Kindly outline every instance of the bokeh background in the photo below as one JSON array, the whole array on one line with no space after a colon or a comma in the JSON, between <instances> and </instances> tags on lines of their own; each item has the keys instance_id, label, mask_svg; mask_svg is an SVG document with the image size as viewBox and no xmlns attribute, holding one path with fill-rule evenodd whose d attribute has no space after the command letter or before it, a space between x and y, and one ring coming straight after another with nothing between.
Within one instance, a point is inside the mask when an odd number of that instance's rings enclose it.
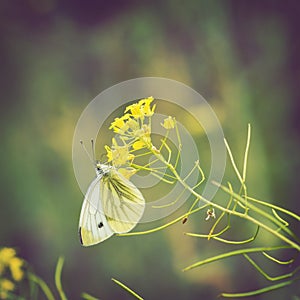
<instances>
[{"instance_id":1,"label":"bokeh background","mask_svg":"<svg viewBox=\"0 0 300 300\"><path fill-rule=\"evenodd\" d=\"M206 232L209 227L202 214L185 224L177 224L165 231L140 237L113 238L96 247L84 248L80 246L77 233L78 220L83 196L77 185L72 166L72 139L77 120L85 106L101 91L121 81L144 76L165 77L183 82L202 94L214 109L222 123L224 131L240 163L245 143L247 123L251 122L253 131L249 169L249 193L253 195L299 212L300 132L299 110L300 42L299 35L300 5L298 1L157 1L118 1L18 0L0 2L1 116L1 156L0 245L16 247L20 256L24 257L41 277L54 289L53 275L58 256L65 256L62 282L69 299L79 299L81 292L87 292L102 299L131 299L128 295L110 280L112 276L127 284L147 299L213 299L222 291L244 291L263 286L266 282L244 260L232 259L185 273L180 270L192 262L229 248L219 243L183 236L182 231ZM298 286L293 286L255 299L299 299L291 297L300 294ZM248 237L251 233L247 225L232 228L233 237ZM283 270L268 266L271 273Z\"/></svg>"}]
</instances>

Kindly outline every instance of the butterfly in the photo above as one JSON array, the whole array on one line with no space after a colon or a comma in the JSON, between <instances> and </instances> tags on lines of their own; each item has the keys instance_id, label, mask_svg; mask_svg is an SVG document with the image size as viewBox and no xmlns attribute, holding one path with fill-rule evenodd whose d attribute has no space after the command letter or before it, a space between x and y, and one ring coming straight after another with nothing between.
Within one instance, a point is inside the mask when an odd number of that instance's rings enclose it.
<instances>
[{"instance_id":1,"label":"butterfly","mask_svg":"<svg viewBox=\"0 0 300 300\"><path fill-rule=\"evenodd\" d=\"M145 200L142 194L136 186L122 175L118 171L114 166L103 164L97 162L95 167L97 176L91 183L84 198L80 215L79 226L79 233L80 241L83 246L90 246L102 242L116 233L125 233L131 231L137 224L143 215L145 207Z\"/></svg>"}]
</instances>

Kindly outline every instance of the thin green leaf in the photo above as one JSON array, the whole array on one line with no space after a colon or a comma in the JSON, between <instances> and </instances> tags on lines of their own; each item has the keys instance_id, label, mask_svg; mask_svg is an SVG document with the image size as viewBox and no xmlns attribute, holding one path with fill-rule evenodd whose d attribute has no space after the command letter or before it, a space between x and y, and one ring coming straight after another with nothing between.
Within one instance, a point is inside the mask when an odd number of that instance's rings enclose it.
<instances>
[{"instance_id":1,"label":"thin green leaf","mask_svg":"<svg viewBox=\"0 0 300 300\"><path fill-rule=\"evenodd\" d=\"M137 232L133 232L116 234L118 236L129 236L142 235L152 233L158 231L159 231L176 223L177 222L181 221L184 218L190 215L203 209L209 205L207 204L194 210L181 216L168 223L163 225L149 230Z\"/></svg>"},{"instance_id":2,"label":"thin green leaf","mask_svg":"<svg viewBox=\"0 0 300 300\"><path fill-rule=\"evenodd\" d=\"M137 299L142 300L143 300L145 299L140 296L135 292L127 286L116 279L112 278L112 282L113 281L120 286L129 293Z\"/></svg>"},{"instance_id":3,"label":"thin green leaf","mask_svg":"<svg viewBox=\"0 0 300 300\"><path fill-rule=\"evenodd\" d=\"M278 220L282 222L284 226L289 226L289 223L279 216L277 212L272 207L272 211L274 215Z\"/></svg>"},{"instance_id":4,"label":"thin green leaf","mask_svg":"<svg viewBox=\"0 0 300 300\"><path fill-rule=\"evenodd\" d=\"M28 274L29 280L30 280L38 285L44 293L47 299L50 300L55 300L55 299L50 289L44 280L34 274L30 272L28 272Z\"/></svg>"},{"instance_id":5,"label":"thin green leaf","mask_svg":"<svg viewBox=\"0 0 300 300\"><path fill-rule=\"evenodd\" d=\"M248 124L248 128L247 139L245 151L244 157L243 172L243 176L242 178L244 183L246 180L246 174L248 158L250 144L251 132L251 126L252 125Z\"/></svg>"},{"instance_id":6,"label":"thin green leaf","mask_svg":"<svg viewBox=\"0 0 300 300\"><path fill-rule=\"evenodd\" d=\"M209 258L195 263L183 269L183 271L187 271L200 266L216 261L226 258L247 253L261 252L264 251L271 251L285 249L290 249L294 247L282 245L284 246L268 247L261 247L253 248L241 249L229 252L215 256Z\"/></svg>"},{"instance_id":7,"label":"thin green leaf","mask_svg":"<svg viewBox=\"0 0 300 300\"><path fill-rule=\"evenodd\" d=\"M270 207L274 209L282 212L288 215L289 215L299 221L300 221L300 216L288 210L278 206L272 204L267 202L262 201L252 197L246 197L249 198L247 199L252 201L268 207Z\"/></svg>"},{"instance_id":8,"label":"thin green leaf","mask_svg":"<svg viewBox=\"0 0 300 300\"><path fill-rule=\"evenodd\" d=\"M67 298L63 290L61 282L61 275L64 262L64 258L63 257L59 257L56 268L55 275L55 284L58 292L60 296L61 300L67 300Z\"/></svg>"},{"instance_id":9,"label":"thin green leaf","mask_svg":"<svg viewBox=\"0 0 300 300\"><path fill-rule=\"evenodd\" d=\"M243 254L246 259L255 267L255 269L267 279L270 281L276 281L288 278L293 276L299 269L299 267L297 268L293 271L289 273L282 275L274 277L270 276L256 263L246 254Z\"/></svg>"},{"instance_id":10,"label":"thin green leaf","mask_svg":"<svg viewBox=\"0 0 300 300\"><path fill-rule=\"evenodd\" d=\"M184 234L188 236L203 238L207 238L208 239L217 237L221 235L225 232L231 227L229 226L227 226L219 232L212 235L210 234L204 234L188 233L189 232L185 233Z\"/></svg>"},{"instance_id":11,"label":"thin green leaf","mask_svg":"<svg viewBox=\"0 0 300 300\"><path fill-rule=\"evenodd\" d=\"M300 278L298 278L294 280L287 281L273 285L260 289L248 292L242 293L223 293L219 295L226 298L238 298L254 296L258 295L275 290L281 288L282 288L291 284L296 280L299 280Z\"/></svg>"},{"instance_id":12,"label":"thin green leaf","mask_svg":"<svg viewBox=\"0 0 300 300\"><path fill-rule=\"evenodd\" d=\"M269 259L279 264L286 265L291 264L295 259L293 258L287 261L285 261L279 260L275 258L269 254L263 251L262 254Z\"/></svg>"},{"instance_id":13,"label":"thin green leaf","mask_svg":"<svg viewBox=\"0 0 300 300\"><path fill-rule=\"evenodd\" d=\"M152 208L154 208L158 209L168 207L174 205L182 196L186 191L186 189L183 189L179 195L177 196L175 200L169 203L162 205L153 205Z\"/></svg>"},{"instance_id":14,"label":"thin green leaf","mask_svg":"<svg viewBox=\"0 0 300 300\"><path fill-rule=\"evenodd\" d=\"M235 162L231 151L228 143L226 139L224 137L224 142L230 159L231 163L238 178L241 184L244 184L242 177L237 167Z\"/></svg>"},{"instance_id":15,"label":"thin green leaf","mask_svg":"<svg viewBox=\"0 0 300 300\"><path fill-rule=\"evenodd\" d=\"M245 196L246 199L242 202L245 202L245 213L246 215L248 210L247 199L247 187L243 178L242 178L240 173L238 169L234 160L233 155L230 148L228 143L226 139L224 138L225 145L230 158L231 163L236 174L241 184L241 188L243 188ZM246 155L249 155L245 153L245 156L244 163L246 162L247 164L247 160ZM246 168L245 165L244 168ZM246 177L246 172L245 175Z\"/></svg>"},{"instance_id":16,"label":"thin green leaf","mask_svg":"<svg viewBox=\"0 0 300 300\"><path fill-rule=\"evenodd\" d=\"M216 235L213 235L213 233L216 227L221 220L225 214L227 212L223 211L219 217L213 225L209 233L208 238L209 239L211 238L209 237L220 235L220 233ZM226 226L224 231L221 231L221 234L226 231L230 228L230 214L228 214L227 222L227 226ZM232 195L231 194L227 205L226 208L229 209L233 199ZM232 187L230 183L228 182L229 189L232 191Z\"/></svg>"},{"instance_id":17,"label":"thin green leaf","mask_svg":"<svg viewBox=\"0 0 300 300\"><path fill-rule=\"evenodd\" d=\"M84 293L81 294L81 296L83 299L90 300L100 300L100 299L90 295L90 294L84 292Z\"/></svg>"},{"instance_id":18,"label":"thin green leaf","mask_svg":"<svg viewBox=\"0 0 300 300\"><path fill-rule=\"evenodd\" d=\"M254 235L248 239L239 241L234 241L226 239L221 238L215 235L205 235L190 233L185 233L186 235L195 237L208 238L208 239L211 238L218 241L229 244L233 244L238 245L249 243L253 241L256 237L258 233L259 229L259 226L257 226L257 229ZM229 227L228 225L225 229L227 230ZM222 233L226 232L224 231L226 230L222 230Z\"/></svg>"}]
</instances>

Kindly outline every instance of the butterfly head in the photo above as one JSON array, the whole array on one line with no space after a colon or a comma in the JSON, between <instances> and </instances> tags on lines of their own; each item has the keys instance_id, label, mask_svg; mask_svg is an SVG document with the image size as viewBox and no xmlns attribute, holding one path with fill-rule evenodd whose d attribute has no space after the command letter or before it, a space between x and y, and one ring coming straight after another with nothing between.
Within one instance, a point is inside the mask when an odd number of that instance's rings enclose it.
<instances>
[{"instance_id":1,"label":"butterfly head","mask_svg":"<svg viewBox=\"0 0 300 300\"><path fill-rule=\"evenodd\" d=\"M101 171L102 170L102 166L99 161L97 161L95 162L95 166L97 170L97 171Z\"/></svg>"},{"instance_id":2,"label":"butterfly head","mask_svg":"<svg viewBox=\"0 0 300 300\"><path fill-rule=\"evenodd\" d=\"M109 173L109 171L111 167L111 166L104 164L102 164L98 161L96 161L95 164L96 173L100 175L103 175Z\"/></svg>"}]
</instances>

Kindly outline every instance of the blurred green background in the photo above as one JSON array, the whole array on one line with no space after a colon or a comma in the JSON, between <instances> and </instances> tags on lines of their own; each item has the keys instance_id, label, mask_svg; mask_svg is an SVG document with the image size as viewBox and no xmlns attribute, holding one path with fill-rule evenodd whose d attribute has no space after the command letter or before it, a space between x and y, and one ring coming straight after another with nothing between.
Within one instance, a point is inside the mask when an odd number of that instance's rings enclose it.
<instances>
[{"instance_id":1,"label":"blurred green background","mask_svg":"<svg viewBox=\"0 0 300 300\"><path fill-rule=\"evenodd\" d=\"M77 120L85 107L99 92L121 81L144 76L165 77L183 82L202 94L216 112L239 163L242 156L248 121L252 124L253 132L249 168L249 193L253 195L299 212L298 197L300 162L299 79L300 72L299 47L300 5L298 1L150 1L118 1L18 0L0 2L1 112L1 157L0 245L16 247L20 256L30 262L36 272L53 287L53 277L56 261L61 254L65 257L62 282L69 299L77 299L84 290L102 299L131 299L128 295L110 280L112 276L127 284L147 299L213 299L222 291L245 291L267 284L244 260L232 259L183 273L181 269L191 263L229 248L214 241L200 240L182 235L182 231L207 232L209 224L203 222L204 215L199 215L184 225L178 224L162 232L140 237L113 238L95 247L87 248L80 247L77 231L79 215L83 197L77 185L72 166L72 139ZM296 285L255 299L290 299L294 295L299 295ZM248 238L251 233L248 227L239 226L232 229L233 236ZM271 272L277 273L278 269L270 267Z\"/></svg>"}]
</instances>

